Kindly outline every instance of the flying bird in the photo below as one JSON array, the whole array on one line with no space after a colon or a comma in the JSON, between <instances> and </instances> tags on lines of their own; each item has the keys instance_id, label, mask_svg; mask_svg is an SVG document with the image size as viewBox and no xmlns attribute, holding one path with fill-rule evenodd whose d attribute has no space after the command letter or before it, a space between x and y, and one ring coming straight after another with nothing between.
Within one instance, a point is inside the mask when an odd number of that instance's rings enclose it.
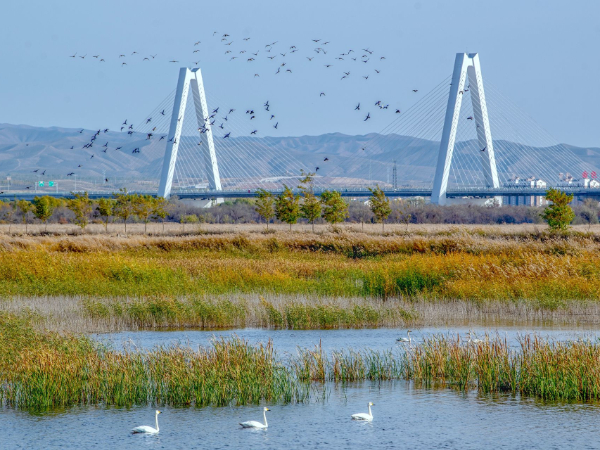
<instances>
[{"instance_id":1,"label":"flying bird","mask_svg":"<svg viewBox=\"0 0 600 450\"><path fill-rule=\"evenodd\" d=\"M370 118L370 114L369 112L364 120L365 121L369 120L371 117Z\"/></svg>"}]
</instances>

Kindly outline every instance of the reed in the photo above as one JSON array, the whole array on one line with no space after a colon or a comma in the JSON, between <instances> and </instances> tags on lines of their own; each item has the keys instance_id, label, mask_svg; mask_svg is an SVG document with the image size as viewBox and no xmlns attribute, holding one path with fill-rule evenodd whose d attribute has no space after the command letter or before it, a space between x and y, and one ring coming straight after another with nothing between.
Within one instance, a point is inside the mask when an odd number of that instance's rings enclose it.
<instances>
[{"instance_id":1,"label":"reed","mask_svg":"<svg viewBox=\"0 0 600 450\"><path fill-rule=\"evenodd\" d=\"M517 301L528 300L547 310L563 307L565 300L597 301L600 297L600 243L595 235L549 236L521 235L482 235L458 231L452 235L416 236L377 236L353 234L327 235L215 235L180 238L160 237L142 237L122 238L87 236L62 238L34 237L20 238L0 237L0 291L4 297L23 296L49 296L128 297L147 298L236 294L257 294L391 298L462 299L477 302L489 300Z\"/></svg>"},{"instance_id":2,"label":"reed","mask_svg":"<svg viewBox=\"0 0 600 450\"><path fill-rule=\"evenodd\" d=\"M313 349L298 349L298 353L284 361L274 351L272 343L253 345L236 337L214 340L211 346L194 349L177 345L157 348L144 352L130 347L120 351L100 345L84 336L37 332L31 325L32 318L0 312L0 402L5 406L27 409L39 409L96 404L122 406L149 404L190 405L194 406L303 401L309 399L311 383L336 382L346 383L368 380L412 380L420 386L439 385L462 391L476 389L483 393L505 392L551 400L587 401L600 399L600 344L591 341L555 342L525 335L520 341L520 348L512 348L500 336L487 336L482 343L467 342L452 336L431 336L418 345L386 351L360 350L336 350L326 354L320 345Z\"/></svg>"},{"instance_id":3,"label":"reed","mask_svg":"<svg viewBox=\"0 0 600 450\"><path fill-rule=\"evenodd\" d=\"M69 335L65 336L36 332L25 319L0 313L0 398L5 405L21 408L43 409L75 405L98 404L124 406L148 403L178 405L218 405L256 403L261 401L278 402L303 401L308 395L306 387L298 383L292 373L279 362L271 344L253 346L238 338L215 340L211 347L195 349L180 346L160 347L146 353L130 349L120 352L99 345L85 337Z\"/></svg>"},{"instance_id":4,"label":"reed","mask_svg":"<svg viewBox=\"0 0 600 450\"><path fill-rule=\"evenodd\" d=\"M307 295L271 294L227 294L215 296L150 297L141 299L136 297L100 298L65 296L16 297L0 301L0 310L17 315L27 314L35 330L65 333L97 333L144 329L189 328L208 330L230 328L334 329L353 328L483 325L491 327L519 324L524 327L553 324L574 326L600 324L600 302L563 301L561 306L550 309L541 307L539 302L495 300L477 301L468 300L432 300L424 298L409 298L319 297Z\"/></svg>"},{"instance_id":5,"label":"reed","mask_svg":"<svg viewBox=\"0 0 600 450\"><path fill-rule=\"evenodd\" d=\"M318 346L314 350L300 349L292 365L298 379L305 381L327 381L344 382L399 379L412 380L419 385L430 385L447 386L461 391L476 389L483 393L507 392L551 400L587 401L600 399L600 343L588 341L566 342L554 342L534 336L521 337L519 349L511 349L504 338L487 336L483 343L464 342L458 337L432 336L419 345L401 351L335 351L328 355Z\"/></svg>"}]
</instances>

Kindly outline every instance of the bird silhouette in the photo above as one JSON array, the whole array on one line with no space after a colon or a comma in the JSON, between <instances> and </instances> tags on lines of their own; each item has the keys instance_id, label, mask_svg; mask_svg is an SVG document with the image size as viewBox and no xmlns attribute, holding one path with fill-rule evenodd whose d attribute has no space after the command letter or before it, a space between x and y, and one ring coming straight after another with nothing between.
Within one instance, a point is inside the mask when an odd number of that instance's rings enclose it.
<instances>
[{"instance_id":1,"label":"bird silhouette","mask_svg":"<svg viewBox=\"0 0 600 450\"><path fill-rule=\"evenodd\" d=\"M369 120L371 117L369 112L364 120L365 121Z\"/></svg>"},{"instance_id":2,"label":"bird silhouette","mask_svg":"<svg viewBox=\"0 0 600 450\"><path fill-rule=\"evenodd\" d=\"M355 108L355 110L360 110L360 103L358 103L358 104Z\"/></svg>"}]
</instances>

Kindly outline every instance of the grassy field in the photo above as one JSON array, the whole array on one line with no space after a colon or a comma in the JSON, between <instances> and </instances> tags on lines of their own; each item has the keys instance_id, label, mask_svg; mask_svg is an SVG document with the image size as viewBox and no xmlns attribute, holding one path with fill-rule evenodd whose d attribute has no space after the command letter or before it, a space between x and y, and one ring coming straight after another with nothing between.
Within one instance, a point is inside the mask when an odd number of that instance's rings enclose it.
<instances>
[{"instance_id":1,"label":"grassy field","mask_svg":"<svg viewBox=\"0 0 600 450\"><path fill-rule=\"evenodd\" d=\"M391 231L385 234L321 230L317 233L277 231L270 233L248 231L230 232L206 232L182 236L108 235L102 234L17 236L0 234L0 309L13 309L22 302L57 302L55 309L77 310L76 314L111 328L119 324L129 327L162 326L238 326L251 325L296 328L351 326L394 326L416 320L427 321L426 304L443 304L449 314L456 305L470 304L474 308L530 315L542 310L546 314L597 320L596 306L600 297L600 234L574 231L568 235L553 235L526 227L426 227L408 231Z\"/></svg>"}]
</instances>

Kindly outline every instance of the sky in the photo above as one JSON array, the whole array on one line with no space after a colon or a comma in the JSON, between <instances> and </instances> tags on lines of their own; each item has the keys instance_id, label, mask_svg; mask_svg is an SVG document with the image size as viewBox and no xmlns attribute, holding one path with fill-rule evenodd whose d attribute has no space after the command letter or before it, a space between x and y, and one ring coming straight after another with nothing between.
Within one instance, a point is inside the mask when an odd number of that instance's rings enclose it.
<instances>
[{"instance_id":1,"label":"sky","mask_svg":"<svg viewBox=\"0 0 600 450\"><path fill-rule=\"evenodd\" d=\"M509 98L559 141L580 146L600 146L600 82L600 60L598 53L600 38L600 3L596 0L561 1L551 0L417 0L405 1L305 0L296 2L273 0L207 2L196 0L85 0L27 1L4 2L0 19L0 123L96 129L105 128L117 129L125 118L137 124L175 89L180 66L201 67L210 107L257 109L268 99L280 125L260 132L263 136L297 136L330 133L363 134L380 131L394 119L393 111L373 112L373 119L366 121L353 110L358 101L365 105L377 100L403 111L451 74L456 52L479 52L484 80ZM358 52L359 61L334 59L351 48ZM368 63L359 62L368 48ZM277 41L269 54L265 45ZM314 51L319 47L326 49L327 55ZM352 74L341 80L346 70Z\"/></svg>"}]
</instances>

